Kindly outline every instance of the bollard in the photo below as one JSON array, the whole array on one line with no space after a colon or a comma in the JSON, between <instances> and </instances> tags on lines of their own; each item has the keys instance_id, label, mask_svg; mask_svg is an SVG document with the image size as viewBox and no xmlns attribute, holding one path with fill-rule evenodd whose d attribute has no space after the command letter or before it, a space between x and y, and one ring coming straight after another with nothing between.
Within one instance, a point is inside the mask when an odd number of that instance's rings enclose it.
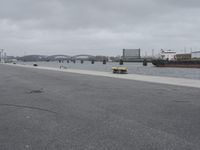
<instances>
[{"instance_id":1,"label":"bollard","mask_svg":"<svg viewBox=\"0 0 200 150\"><path fill-rule=\"evenodd\" d=\"M69 63L69 60L67 60L67 63Z\"/></svg>"},{"instance_id":2,"label":"bollard","mask_svg":"<svg viewBox=\"0 0 200 150\"><path fill-rule=\"evenodd\" d=\"M94 60L93 61L92 59L91 64L94 64Z\"/></svg>"},{"instance_id":3,"label":"bollard","mask_svg":"<svg viewBox=\"0 0 200 150\"><path fill-rule=\"evenodd\" d=\"M103 60L103 64L106 64L106 60Z\"/></svg>"},{"instance_id":4,"label":"bollard","mask_svg":"<svg viewBox=\"0 0 200 150\"><path fill-rule=\"evenodd\" d=\"M85 63L83 62L85 61L81 60L81 64Z\"/></svg>"}]
</instances>

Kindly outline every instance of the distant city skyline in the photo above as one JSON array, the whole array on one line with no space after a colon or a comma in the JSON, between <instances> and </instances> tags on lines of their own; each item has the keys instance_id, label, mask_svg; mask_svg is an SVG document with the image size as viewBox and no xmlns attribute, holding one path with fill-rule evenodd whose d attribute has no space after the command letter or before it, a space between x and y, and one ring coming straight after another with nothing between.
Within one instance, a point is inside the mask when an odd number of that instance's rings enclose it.
<instances>
[{"instance_id":1,"label":"distant city skyline","mask_svg":"<svg viewBox=\"0 0 200 150\"><path fill-rule=\"evenodd\" d=\"M30 0L0 0L0 49L3 49L9 55L19 56L35 54L48 55L60 54L73 55L81 54L102 55L113 56L122 55L122 48L133 49L141 48L141 55L151 55L153 48L155 56L161 49L167 49L175 50L179 53L183 53L187 52L200 50L200 16L200 1L196 0L184 0L180 1L166 0L103 0L99 1L89 0Z\"/></svg>"}]
</instances>

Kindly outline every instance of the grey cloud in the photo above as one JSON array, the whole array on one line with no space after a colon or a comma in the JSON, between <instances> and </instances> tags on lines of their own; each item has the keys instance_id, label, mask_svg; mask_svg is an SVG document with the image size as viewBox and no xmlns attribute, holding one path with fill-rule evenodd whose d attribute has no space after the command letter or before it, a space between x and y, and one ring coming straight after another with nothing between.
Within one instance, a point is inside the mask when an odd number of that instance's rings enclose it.
<instances>
[{"instance_id":1,"label":"grey cloud","mask_svg":"<svg viewBox=\"0 0 200 150\"><path fill-rule=\"evenodd\" d=\"M129 0L125 1L114 0L106 1L107 0L100 1L96 1L96 2L88 0L80 1L74 0L76 1L59 1L51 0L49 1L45 0L41 1L35 0L36 1L26 0L17 0L13 2L7 1L3 6L3 7L0 11L1 17L8 19L13 20L17 22L23 20L34 20L40 23L36 27L50 28L54 29L59 28L57 29L80 28L89 28L94 27L94 28L98 27L103 28L117 26L123 24L133 24L133 25L138 23L143 22L150 20L148 17L154 14L164 12L163 10L160 12L160 8L154 9L156 7L156 3L154 1L150 1L147 3L143 0L134 2Z\"/></svg>"},{"instance_id":2,"label":"grey cloud","mask_svg":"<svg viewBox=\"0 0 200 150\"><path fill-rule=\"evenodd\" d=\"M72 53L70 54L83 53L116 55L121 54L121 48L141 48L145 51L151 51L153 48L158 50L162 48L170 48L179 50L186 46L199 48L199 42L200 37L198 32L200 24L200 20L198 16L200 12L200 2L196 0L187 1L185 0L180 1L164 0L103 0L99 1L89 0L1 0L0 11L0 40L1 46L8 49L8 51L21 54L24 50L28 53Z\"/></svg>"},{"instance_id":3,"label":"grey cloud","mask_svg":"<svg viewBox=\"0 0 200 150\"><path fill-rule=\"evenodd\" d=\"M177 1L173 0L156 0L157 2L157 3L166 5L170 5L171 6L183 8L183 7L188 8L199 8L200 6L200 1L198 0L180 0L182 1L175 0Z\"/></svg>"}]
</instances>

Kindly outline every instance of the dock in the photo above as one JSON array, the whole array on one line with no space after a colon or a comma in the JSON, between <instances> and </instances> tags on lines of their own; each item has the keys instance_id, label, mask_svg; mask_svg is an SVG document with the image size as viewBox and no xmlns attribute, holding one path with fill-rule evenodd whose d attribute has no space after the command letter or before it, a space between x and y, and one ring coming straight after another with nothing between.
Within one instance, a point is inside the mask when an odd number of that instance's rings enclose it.
<instances>
[{"instance_id":1,"label":"dock","mask_svg":"<svg viewBox=\"0 0 200 150\"><path fill-rule=\"evenodd\" d=\"M200 149L199 139L200 140L199 122L200 104L199 99L200 95L198 86L192 87L185 81L184 85L175 85L170 84L156 83L156 77L154 82L149 82L147 77L132 76L128 74L123 75L119 74L105 73L86 71L63 69L47 68L28 66L23 67L12 65L0 65L0 149L8 150L17 149L26 149L41 150L46 149L50 150L83 149L87 150L91 149L100 150L122 149L131 150L153 150L157 149L162 150L195 150ZM147 81L142 81L145 77ZM159 82L165 82L164 79ZM181 81L176 81L182 84Z\"/></svg>"}]
</instances>

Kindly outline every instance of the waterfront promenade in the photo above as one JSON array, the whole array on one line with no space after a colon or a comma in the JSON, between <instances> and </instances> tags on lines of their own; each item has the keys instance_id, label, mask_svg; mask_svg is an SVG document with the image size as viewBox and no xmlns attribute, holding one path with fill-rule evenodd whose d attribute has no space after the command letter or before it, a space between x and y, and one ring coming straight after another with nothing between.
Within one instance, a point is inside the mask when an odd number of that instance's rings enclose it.
<instances>
[{"instance_id":1,"label":"waterfront promenade","mask_svg":"<svg viewBox=\"0 0 200 150\"><path fill-rule=\"evenodd\" d=\"M19 67L0 64L0 149L7 150L23 150L27 149L36 150L64 150L68 149L103 150L128 150L195 150L200 149L200 127L200 120L199 116L200 112L200 90L198 87L169 85L165 84L139 81L119 78L113 78L106 76L89 75L85 73L80 74L69 72L61 72L53 70Z\"/></svg>"}]
</instances>

